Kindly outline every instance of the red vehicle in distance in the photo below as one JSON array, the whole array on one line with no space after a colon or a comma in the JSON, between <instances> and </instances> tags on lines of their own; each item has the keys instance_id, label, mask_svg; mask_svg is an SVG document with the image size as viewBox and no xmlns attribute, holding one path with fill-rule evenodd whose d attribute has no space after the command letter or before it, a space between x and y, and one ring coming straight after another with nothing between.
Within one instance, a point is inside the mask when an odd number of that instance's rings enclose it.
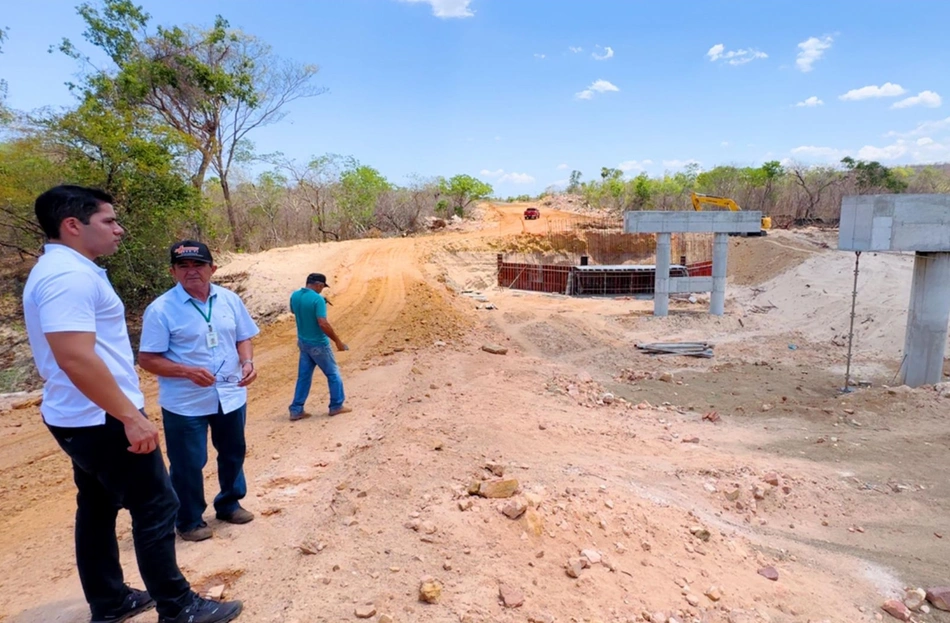
<instances>
[{"instance_id":1,"label":"red vehicle in distance","mask_svg":"<svg viewBox=\"0 0 950 623\"><path fill-rule=\"evenodd\" d=\"M524 211L524 220L532 220L540 218L540 212L538 208L530 207Z\"/></svg>"}]
</instances>

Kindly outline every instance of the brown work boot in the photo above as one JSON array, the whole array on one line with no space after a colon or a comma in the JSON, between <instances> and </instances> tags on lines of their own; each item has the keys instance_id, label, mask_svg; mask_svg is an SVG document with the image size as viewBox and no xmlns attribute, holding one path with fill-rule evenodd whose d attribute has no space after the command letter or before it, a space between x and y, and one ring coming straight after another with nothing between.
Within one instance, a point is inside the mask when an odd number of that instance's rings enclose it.
<instances>
[{"instance_id":1,"label":"brown work boot","mask_svg":"<svg viewBox=\"0 0 950 623\"><path fill-rule=\"evenodd\" d=\"M297 421L305 419L311 417L311 413L305 411L298 413L291 413L289 417L289 421Z\"/></svg>"},{"instance_id":2,"label":"brown work boot","mask_svg":"<svg viewBox=\"0 0 950 623\"><path fill-rule=\"evenodd\" d=\"M201 541L212 538L213 534L211 527L203 523L203 524L191 530L184 532L179 532L179 536L184 540L194 542Z\"/></svg>"},{"instance_id":3,"label":"brown work boot","mask_svg":"<svg viewBox=\"0 0 950 623\"><path fill-rule=\"evenodd\" d=\"M342 406L342 407L329 411L328 416L335 416L340 414L352 412L352 408L346 406Z\"/></svg>"},{"instance_id":4,"label":"brown work boot","mask_svg":"<svg viewBox=\"0 0 950 623\"><path fill-rule=\"evenodd\" d=\"M227 523L238 524L245 524L251 522L255 517L253 513L247 510L242 507L238 507L236 510L228 514L217 513L216 518Z\"/></svg>"}]
</instances>

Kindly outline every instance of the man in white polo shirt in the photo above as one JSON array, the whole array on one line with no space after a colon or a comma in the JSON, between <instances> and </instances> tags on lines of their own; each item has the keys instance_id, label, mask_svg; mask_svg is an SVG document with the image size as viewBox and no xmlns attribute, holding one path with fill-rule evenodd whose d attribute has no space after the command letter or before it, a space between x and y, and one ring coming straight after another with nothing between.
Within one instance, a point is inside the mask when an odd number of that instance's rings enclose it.
<instances>
[{"instance_id":1,"label":"man in white polo shirt","mask_svg":"<svg viewBox=\"0 0 950 623\"><path fill-rule=\"evenodd\" d=\"M234 292L210 282L216 269L210 249L200 241L184 240L170 247L171 273L177 284L150 304L144 313L139 356L140 367L157 375L159 380L159 403L162 410L171 481L180 501L176 525L179 533L184 540L199 541L212 537L213 533L202 516L206 508L202 470L207 461L208 429L217 454L219 492L213 501L217 519L234 524L244 524L253 520L254 515L239 504L248 492L243 467L246 452L245 435L247 386L256 379L251 338L260 333L242 301Z\"/></svg>"},{"instance_id":2,"label":"man in white polo shirt","mask_svg":"<svg viewBox=\"0 0 950 623\"><path fill-rule=\"evenodd\" d=\"M75 546L79 577L95 623L125 621L154 606L159 612L159 623L225 623L240 615L242 603L205 600L194 593L176 564L174 523L178 505L158 445L158 429L146 417L127 329L124 306L110 284L106 272L93 261L116 252L124 231L117 221L112 197L102 191L64 184L44 192L35 202L35 215L49 242L26 282L23 295L25 323L36 366L44 382L41 415L55 439L71 459L78 493L75 529ZM132 535L139 569L148 592L129 588L124 582L115 530L118 509L126 508L132 517Z\"/></svg>"}]
</instances>

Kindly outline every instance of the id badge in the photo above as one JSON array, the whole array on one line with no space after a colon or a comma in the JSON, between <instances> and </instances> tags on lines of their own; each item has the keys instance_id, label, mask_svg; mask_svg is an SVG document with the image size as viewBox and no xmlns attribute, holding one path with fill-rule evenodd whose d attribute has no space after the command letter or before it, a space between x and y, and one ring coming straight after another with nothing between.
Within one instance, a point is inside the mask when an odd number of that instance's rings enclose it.
<instances>
[{"instance_id":1,"label":"id badge","mask_svg":"<svg viewBox=\"0 0 950 623\"><path fill-rule=\"evenodd\" d=\"M206 343L208 348L214 348L218 346L218 334L213 331L206 334Z\"/></svg>"}]
</instances>

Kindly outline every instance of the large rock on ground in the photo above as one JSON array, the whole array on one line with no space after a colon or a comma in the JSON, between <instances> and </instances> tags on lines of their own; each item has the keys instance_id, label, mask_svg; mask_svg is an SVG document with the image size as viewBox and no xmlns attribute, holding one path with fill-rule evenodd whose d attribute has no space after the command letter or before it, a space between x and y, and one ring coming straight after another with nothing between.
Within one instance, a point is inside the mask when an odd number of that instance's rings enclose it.
<instances>
[{"instance_id":1,"label":"large rock on ground","mask_svg":"<svg viewBox=\"0 0 950 623\"><path fill-rule=\"evenodd\" d=\"M485 498L509 498L517 491L519 484L517 480L513 479L506 479L504 480L486 481L480 482L476 494Z\"/></svg>"}]
</instances>

